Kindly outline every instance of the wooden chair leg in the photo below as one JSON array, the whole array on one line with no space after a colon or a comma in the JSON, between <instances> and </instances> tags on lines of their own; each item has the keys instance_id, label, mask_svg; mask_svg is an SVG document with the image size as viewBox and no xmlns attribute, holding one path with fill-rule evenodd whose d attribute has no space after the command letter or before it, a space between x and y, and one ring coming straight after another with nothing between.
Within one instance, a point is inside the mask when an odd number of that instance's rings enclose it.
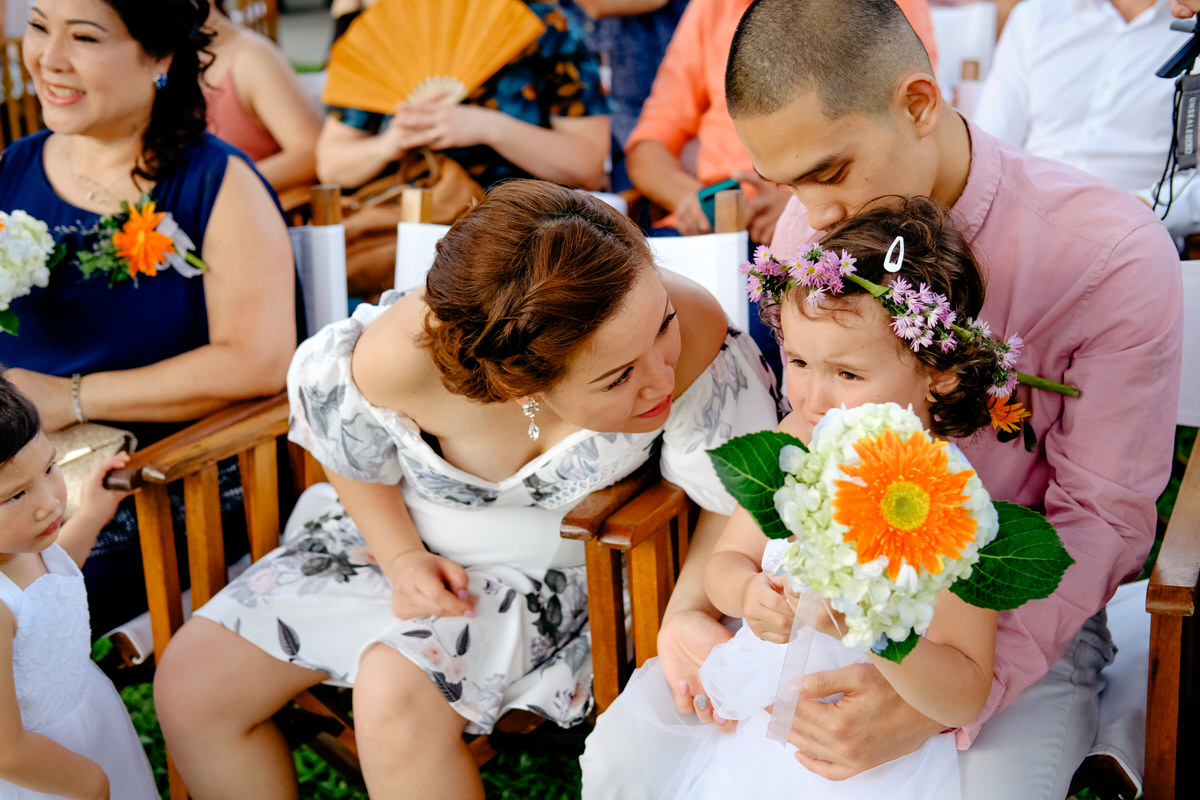
<instances>
[{"instance_id":1,"label":"wooden chair leg","mask_svg":"<svg viewBox=\"0 0 1200 800\"><path fill-rule=\"evenodd\" d=\"M227 581L224 546L220 514L220 494L217 464L211 464L184 478L184 495L188 553L193 608L201 608Z\"/></svg>"},{"instance_id":2,"label":"wooden chair leg","mask_svg":"<svg viewBox=\"0 0 1200 800\"><path fill-rule=\"evenodd\" d=\"M585 545L585 550L593 665L593 693L598 711L603 711L615 699L629 672L624 623L623 575L620 551L603 545L598 539L589 539Z\"/></svg>"},{"instance_id":3,"label":"wooden chair leg","mask_svg":"<svg viewBox=\"0 0 1200 800\"><path fill-rule=\"evenodd\" d=\"M656 655L659 624L673 585L670 545L667 526L662 526L660 530L632 549L629 554L631 590L630 594L635 662L640 667L647 659Z\"/></svg>"},{"instance_id":4,"label":"wooden chair leg","mask_svg":"<svg viewBox=\"0 0 1200 800\"><path fill-rule=\"evenodd\" d=\"M181 777L178 772L174 764L169 751L167 754L167 763L169 787L169 797L173 800L188 800L189 795Z\"/></svg>"},{"instance_id":5,"label":"wooden chair leg","mask_svg":"<svg viewBox=\"0 0 1200 800\"><path fill-rule=\"evenodd\" d=\"M276 443L272 440L261 444L239 455L239 465L244 489L243 498L252 560L256 561L264 556L278 545L280 530L280 515L276 499L278 495L278 465Z\"/></svg>"},{"instance_id":6,"label":"wooden chair leg","mask_svg":"<svg viewBox=\"0 0 1200 800\"><path fill-rule=\"evenodd\" d=\"M139 526L139 536L146 582L148 605L151 616L156 662L160 659L164 648L172 635L183 623L177 556L168 492L165 485L146 485L135 497Z\"/></svg>"}]
</instances>

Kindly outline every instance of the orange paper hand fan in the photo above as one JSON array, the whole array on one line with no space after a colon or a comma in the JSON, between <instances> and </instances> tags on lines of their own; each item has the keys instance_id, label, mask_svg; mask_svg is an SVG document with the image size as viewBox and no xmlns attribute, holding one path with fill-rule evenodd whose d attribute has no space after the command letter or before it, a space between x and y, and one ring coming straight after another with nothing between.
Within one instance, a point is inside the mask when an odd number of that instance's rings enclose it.
<instances>
[{"instance_id":1,"label":"orange paper hand fan","mask_svg":"<svg viewBox=\"0 0 1200 800\"><path fill-rule=\"evenodd\" d=\"M323 100L330 105L391 114L400 101L416 101L442 95L447 102L459 102L496 73L545 30L541 19L520 0L380 0L361 14L332 48Z\"/></svg>"}]
</instances>

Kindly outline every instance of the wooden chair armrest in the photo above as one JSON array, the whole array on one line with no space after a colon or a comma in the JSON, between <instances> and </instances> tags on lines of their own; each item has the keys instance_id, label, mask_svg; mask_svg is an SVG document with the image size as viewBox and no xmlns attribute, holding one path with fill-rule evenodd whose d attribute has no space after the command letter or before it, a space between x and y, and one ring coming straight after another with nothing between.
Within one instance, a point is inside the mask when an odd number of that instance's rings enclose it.
<instances>
[{"instance_id":1,"label":"wooden chair armrest","mask_svg":"<svg viewBox=\"0 0 1200 800\"><path fill-rule=\"evenodd\" d=\"M270 397L240 402L212 414L178 432L134 453L128 465L120 470L112 470L104 481L108 488L130 490L147 483L166 484L195 472L204 465L213 464L246 450L255 444L274 439L288 430L288 398L283 392Z\"/></svg>"},{"instance_id":2,"label":"wooden chair armrest","mask_svg":"<svg viewBox=\"0 0 1200 800\"><path fill-rule=\"evenodd\" d=\"M679 487L662 478L656 484L651 485L608 517L605 523L601 540L603 544L623 550L630 551L649 539L662 533L670 521L684 511L688 495Z\"/></svg>"},{"instance_id":3,"label":"wooden chair armrest","mask_svg":"<svg viewBox=\"0 0 1200 800\"><path fill-rule=\"evenodd\" d=\"M1148 613L1187 617L1195 615L1197 587L1200 582L1200 466L1196 466L1197 458L1185 472L1163 542L1150 579L1146 605Z\"/></svg>"},{"instance_id":4,"label":"wooden chair armrest","mask_svg":"<svg viewBox=\"0 0 1200 800\"><path fill-rule=\"evenodd\" d=\"M632 474L612 485L592 492L567 513L560 525L560 534L562 538L587 541L598 536L607 519L643 489L657 474L656 466L648 462Z\"/></svg>"},{"instance_id":5,"label":"wooden chair armrest","mask_svg":"<svg viewBox=\"0 0 1200 800\"><path fill-rule=\"evenodd\" d=\"M310 203L313 190L317 184L307 184L289 187L277 193L278 200L285 214L290 214L302 208Z\"/></svg>"}]
</instances>

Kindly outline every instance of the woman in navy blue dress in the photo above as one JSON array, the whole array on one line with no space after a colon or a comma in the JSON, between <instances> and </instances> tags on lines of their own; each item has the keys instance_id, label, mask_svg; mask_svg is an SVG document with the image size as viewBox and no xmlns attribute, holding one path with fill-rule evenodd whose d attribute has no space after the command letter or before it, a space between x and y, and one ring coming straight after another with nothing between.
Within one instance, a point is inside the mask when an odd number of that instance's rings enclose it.
<instances>
[{"instance_id":1,"label":"woman in navy blue dress","mask_svg":"<svg viewBox=\"0 0 1200 800\"><path fill-rule=\"evenodd\" d=\"M208 12L208 0L38 0L32 10L22 49L49 129L12 143L0 162L0 211L23 210L50 225L51 234L68 248L65 260L53 269L49 285L11 303L20 323L20 336L0 335L0 359L7 377L36 403L46 429L55 430L85 419L110 421L135 431L143 445L233 401L280 391L295 343L293 265L286 229L269 189L242 154L205 133L205 106L198 81L208 36L201 29ZM208 269L189 278L171 268L111 287L104 276L84 277L75 258L95 246L96 236L87 232L104 215L121 214L122 202L137 203L145 194L175 219ZM146 607L131 502L101 538L85 569L92 603L93 629L100 632Z\"/></svg>"}]
</instances>

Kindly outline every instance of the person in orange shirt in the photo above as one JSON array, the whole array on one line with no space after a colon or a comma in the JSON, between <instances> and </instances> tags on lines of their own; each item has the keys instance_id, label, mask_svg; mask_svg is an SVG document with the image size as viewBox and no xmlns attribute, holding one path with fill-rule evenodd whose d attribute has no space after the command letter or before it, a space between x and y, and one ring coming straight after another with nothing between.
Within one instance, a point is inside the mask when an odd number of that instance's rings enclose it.
<instances>
[{"instance_id":1,"label":"person in orange shirt","mask_svg":"<svg viewBox=\"0 0 1200 800\"><path fill-rule=\"evenodd\" d=\"M625 145L627 170L636 189L672 214L660 223L688 236L710 232L712 227L702 210L697 193L703 187L731 178L740 182L748 197L747 229L753 242L769 243L777 220L790 195L786 190L757 176L750 157L738 138L725 104L724 79L727 57L737 23L753 0L691 0L681 19L657 73L650 96L644 104L636 126ZM936 48L927 0L897 0L901 9L926 47L936 68ZM694 138L697 142L695 169L690 171L680 159L686 145Z\"/></svg>"}]
</instances>

